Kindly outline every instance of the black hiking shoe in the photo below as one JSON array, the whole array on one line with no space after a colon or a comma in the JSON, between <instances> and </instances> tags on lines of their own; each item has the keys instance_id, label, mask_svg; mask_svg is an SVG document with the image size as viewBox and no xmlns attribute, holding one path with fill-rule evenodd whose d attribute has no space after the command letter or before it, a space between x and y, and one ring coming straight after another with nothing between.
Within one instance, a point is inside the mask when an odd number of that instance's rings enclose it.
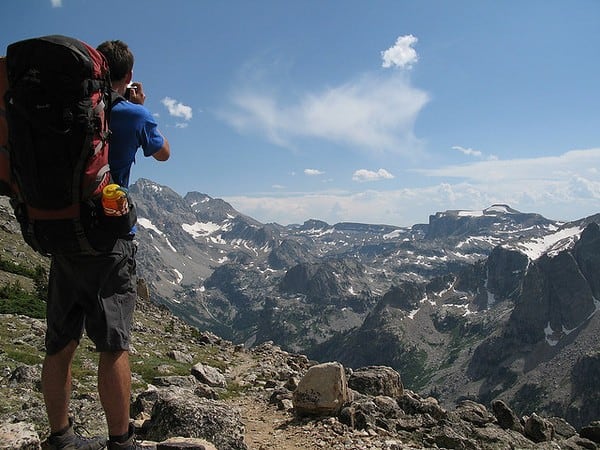
<instances>
[{"instance_id":1,"label":"black hiking shoe","mask_svg":"<svg viewBox=\"0 0 600 450\"><path fill-rule=\"evenodd\" d=\"M133 437L122 443L114 442L108 442L108 446L107 450L148 450L147 447L142 446L136 441L134 437Z\"/></svg>"},{"instance_id":2,"label":"black hiking shoe","mask_svg":"<svg viewBox=\"0 0 600 450\"><path fill-rule=\"evenodd\" d=\"M51 435L47 440L47 448L50 450L100 450L106 448L106 438L102 437L95 437L87 438L75 433L72 419L69 419L69 428L60 435Z\"/></svg>"},{"instance_id":3,"label":"black hiking shoe","mask_svg":"<svg viewBox=\"0 0 600 450\"><path fill-rule=\"evenodd\" d=\"M148 450L148 448L141 445L136 439L134 428L130 424L129 431L129 437L123 442L118 442L109 440L107 444L107 450Z\"/></svg>"}]
</instances>

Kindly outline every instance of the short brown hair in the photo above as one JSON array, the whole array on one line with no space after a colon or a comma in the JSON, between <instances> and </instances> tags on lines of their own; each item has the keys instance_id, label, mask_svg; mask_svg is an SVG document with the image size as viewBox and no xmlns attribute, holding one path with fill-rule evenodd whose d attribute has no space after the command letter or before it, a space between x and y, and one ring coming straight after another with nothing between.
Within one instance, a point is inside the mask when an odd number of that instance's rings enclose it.
<instances>
[{"instance_id":1,"label":"short brown hair","mask_svg":"<svg viewBox=\"0 0 600 450\"><path fill-rule=\"evenodd\" d=\"M127 44L120 40L114 40L110 41L105 41L97 47L97 50L104 55L108 63L111 81L115 81L123 79L133 68L134 62L134 57Z\"/></svg>"}]
</instances>

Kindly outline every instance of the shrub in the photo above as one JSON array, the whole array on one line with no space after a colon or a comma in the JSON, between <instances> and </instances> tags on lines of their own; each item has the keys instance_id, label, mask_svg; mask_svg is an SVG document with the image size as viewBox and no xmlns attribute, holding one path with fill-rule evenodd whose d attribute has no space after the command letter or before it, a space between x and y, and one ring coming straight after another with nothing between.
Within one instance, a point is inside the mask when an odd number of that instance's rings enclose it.
<instances>
[{"instance_id":1,"label":"shrub","mask_svg":"<svg viewBox=\"0 0 600 450\"><path fill-rule=\"evenodd\" d=\"M0 313L5 314L20 314L35 318L41 319L45 318L46 304L36 293L32 293L22 288L19 282L0 284Z\"/></svg>"}]
</instances>

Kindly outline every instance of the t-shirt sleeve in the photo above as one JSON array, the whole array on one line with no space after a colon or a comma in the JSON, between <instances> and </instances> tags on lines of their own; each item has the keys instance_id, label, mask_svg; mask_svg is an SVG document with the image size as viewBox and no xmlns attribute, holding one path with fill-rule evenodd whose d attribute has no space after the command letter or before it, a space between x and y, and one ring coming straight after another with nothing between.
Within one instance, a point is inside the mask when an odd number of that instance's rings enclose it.
<instances>
[{"instance_id":1,"label":"t-shirt sleeve","mask_svg":"<svg viewBox=\"0 0 600 450\"><path fill-rule=\"evenodd\" d=\"M164 144L164 139L158 130L158 124L147 110L145 110L145 116L143 119L143 125L141 129L140 144L143 150L144 155L148 157L160 150Z\"/></svg>"}]
</instances>

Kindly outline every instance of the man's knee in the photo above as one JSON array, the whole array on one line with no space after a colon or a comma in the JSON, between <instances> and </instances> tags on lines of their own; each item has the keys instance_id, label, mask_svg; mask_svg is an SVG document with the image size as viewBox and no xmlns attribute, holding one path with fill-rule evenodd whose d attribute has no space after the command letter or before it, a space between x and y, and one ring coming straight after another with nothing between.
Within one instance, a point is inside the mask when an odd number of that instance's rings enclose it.
<instances>
[{"instance_id":1,"label":"man's knee","mask_svg":"<svg viewBox=\"0 0 600 450\"><path fill-rule=\"evenodd\" d=\"M61 348L49 350L46 353L46 358L63 359L70 361L72 359L75 352L79 344L79 342L75 340L70 340Z\"/></svg>"},{"instance_id":2,"label":"man's knee","mask_svg":"<svg viewBox=\"0 0 600 450\"><path fill-rule=\"evenodd\" d=\"M124 362L128 363L129 359L129 352L126 350L116 350L114 351L104 351L100 352L100 364L115 364L124 363Z\"/></svg>"}]
</instances>

